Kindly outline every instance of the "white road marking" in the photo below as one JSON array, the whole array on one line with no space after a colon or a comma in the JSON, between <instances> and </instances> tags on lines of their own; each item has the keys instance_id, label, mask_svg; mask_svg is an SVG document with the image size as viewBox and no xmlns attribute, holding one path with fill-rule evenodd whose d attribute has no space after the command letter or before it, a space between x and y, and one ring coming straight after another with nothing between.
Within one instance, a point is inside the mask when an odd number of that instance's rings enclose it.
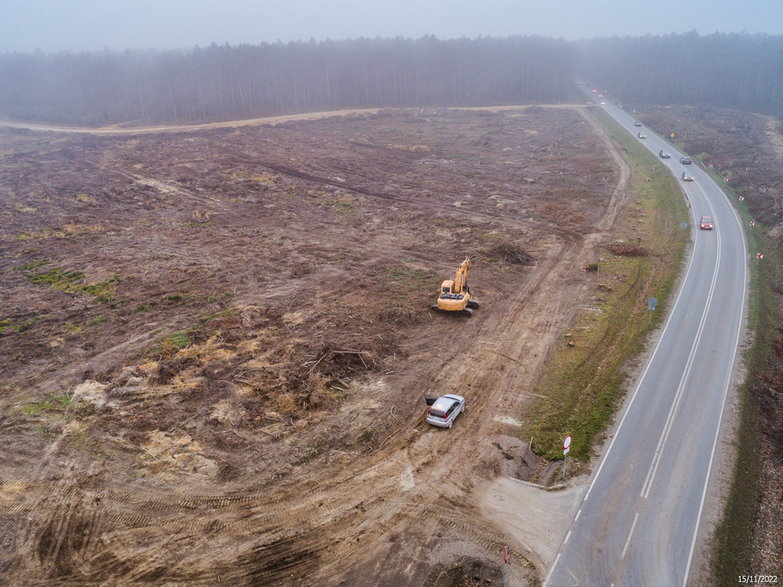
<instances>
[{"instance_id":1,"label":"white road marking","mask_svg":"<svg viewBox=\"0 0 783 587\"><path fill-rule=\"evenodd\" d=\"M625 545L621 554L621 560L624 559L631 541L632 536L637 522L638 521L639 513L637 512L634 517Z\"/></svg>"},{"instance_id":2,"label":"white road marking","mask_svg":"<svg viewBox=\"0 0 783 587\"><path fill-rule=\"evenodd\" d=\"M675 300L669 312L669 315L660 337L650 358L639 380L621 420L597 471L583 499L583 503L587 501L594 486L606 462L628 414L634 402L652 364L660 348L660 341L664 339L669 328L672 322L672 318L683 294L684 287L681 287ZM686 283L693 266L694 255L691 254L685 276L682 283Z\"/></svg>"},{"instance_id":3,"label":"white road marking","mask_svg":"<svg viewBox=\"0 0 783 587\"><path fill-rule=\"evenodd\" d=\"M689 575L705 501L721 427L725 410L728 393L734 371L733 367L726 382L718 425L716 429L707 474L705 478L699 509L683 581L682 586L687 587ZM744 236L744 232L742 223L739 218L736 209L732 208L736 221L739 227L742 238L744 263L743 264L743 290L742 294L743 304L743 314L747 292L747 245ZM736 365L736 359L742 328L738 328L734 346L734 351L732 357L732 365Z\"/></svg>"},{"instance_id":4,"label":"white road marking","mask_svg":"<svg viewBox=\"0 0 783 587\"><path fill-rule=\"evenodd\" d=\"M546 585L554 570L560 558L561 554L559 551L546 577L543 585Z\"/></svg>"},{"instance_id":5,"label":"white road marking","mask_svg":"<svg viewBox=\"0 0 783 587\"><path fill-rule=\"evenodd\" d=\"M698 349L707 320L707 316L713 299L718 277L721 257L721 241L717 238L717 249L715 265L707 300L700 321L698 330L690 351L687 363L682 375L675 397L670 409L652 461L645 480L640 496L646 499L649 495L653 482L659 466L668 437L673 425L675 416L685 391L686 383L692 369L695 356ZM715 215L714 209L702 188L698 186L709 206L711 214Z\"/></svg>"},{"instance_id":6,"label":"white road marking","mask_svg":"<svg viewBox=\"0 0 783 587\"><path fill-rule=\"evenodd\" d=\"M587 501L619 435L626 418L629 413L650 368L660 348L660 341L664 340L684 291L685 287L681 286L669 311L668 317L650 358L642 373L606 451L582 501L583 503ZM693 555L709 479L712 463L712 457L704 488L695 531L686 569L683 587L686 587L687 580ZM557 554L545 578L543 585L546 587L561 557L562 547ZM693 267L695 246L690 252L687 269L681 283L684 285L688 280ZM638 516L637 512L622 555L624 557L630 541ZM714 217L715 216L712 204L700 184L696 184L704 197ZM746 296L747 284L747 266L743 265L745 280L744 278L743 300ZM716 270L713 274L713 283L710 289L708 301L712 300L714 290L715 276L717 272L717 262ZM719 424L722 419L726 396L731 381L727 381ZM693 204L686 190L684 190L693 215L696 213ZM664 164L675 177L673 162ZM713 457L716 448L720 427L716 431L715 441L713 448ZM747 258L747 246L743 237L744 258ZM581 507L572 522L572 527L581 514ZM676 155L682 155L676 149L672 152ZM735 209L734 213L737 221L741 226ZM735 344L734 358L736 358L737 349ZM700 337L703 323L703 319L699 332ZM738 330L737 339L738 344L740 334ZM569 568L569 572L573 575ZM614 583L610 586L614 587Z\"/></svg>"}]
</instances>

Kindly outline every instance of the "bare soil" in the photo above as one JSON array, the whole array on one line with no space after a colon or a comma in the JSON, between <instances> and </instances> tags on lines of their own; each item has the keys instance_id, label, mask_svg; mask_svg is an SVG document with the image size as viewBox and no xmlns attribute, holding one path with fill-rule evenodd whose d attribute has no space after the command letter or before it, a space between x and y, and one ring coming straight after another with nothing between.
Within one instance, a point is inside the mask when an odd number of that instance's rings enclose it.
<instances>
[{"instance_id":1,"label":"bare soil","mask_svg":"<svg viewBox=\"0 0 783 587\"><path fill-rule=\"evenodd\" d=\"M486 504L496 478L537 481L552 468L529 453L514 422L529 401L530 385L594 283L584 270L624 202L628 171L607 140L579 108L530 107L487 111L383 111L264 125L116 136L0 129L0 288L1 423L0 498L0 577L10 584L134 583L350 585L502 584L501 547L510 547L512 585L535 585L543 575L548 552L536 554ZM467 255L472 259L471 289L483 303L471 319L430 312L438 287ZM423 394L457 392L467 397L467 411L449 431L426 426Z\"/></svg>"}]
</instances>

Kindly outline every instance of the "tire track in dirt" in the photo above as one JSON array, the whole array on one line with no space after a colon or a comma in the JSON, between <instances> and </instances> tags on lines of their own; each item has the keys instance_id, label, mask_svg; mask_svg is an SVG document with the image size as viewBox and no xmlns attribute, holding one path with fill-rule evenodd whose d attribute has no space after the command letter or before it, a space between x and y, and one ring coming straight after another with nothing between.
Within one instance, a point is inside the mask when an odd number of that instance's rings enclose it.
<instances>
[{"instance_id":1,"label":"tire track in dirt","mask_svg":"<svg viewBox=\"0 0 783 587\"><path fill-rule=\"evenodd\" d=\"M331 535L320 528L344 516L355 517L365 509L364 500L358 494L347 504L339 491L310 494L301 503L271 508L266 505L245 508L252 500L259 500L261 496L203 497L194 496L167 501L162 499L141 501L130 499L131 495L114 492L101 494L95 501L104 504L103 509L111 508L112 498L122 500L122 506L138 512L157 511L158 517L135 515L103 513L103 531L111 540L105 539L101 553L82 565L80 571L97 580L109 576L130 581L148 580L171 565L172 552L191 549L199 543L206 547L209 537L217 533L233 535L253 535L257 544L253 558L254 568L261 568L263 572L246 576L233 560L225 566L236 570L221 572L222 577L247 579L258 578L279 579L278 572L288 573L295 560L288 561L279 549L287 548L300 534L279 538L283 528L302 527L308 536L307 556L329 547L313 537L322 535L324 541ZM41 562L40 574L46 578L68 578L76 558L83 558L98 522L97 508L93 508L93 521L89 524L78 522L76 513L88 497L74 487L59 487L57 483L35 483L36 492L58 496L54 507L43 501L37 501L36 510L49 512L47 517L34 525L44 529L32 536L30 548L36 548ZM121 537L134 535L133 529L146 527L162 538L141 550L131 548ZM204 506L215 508L212 512L204 510L197 521L179 514ZM77 534L86 540L84 546L72 544ZM20 490L24 484L11 482L4 485ZM129 554L121 557L115 545L121 545ZM184 579L190 580L190 572L182 571ZM168 516L159 516L164 508ZM275 557L285 559L279 565ZM178 536L174 542L170 536Z\"/></svg>"},{"instance_id":2,"label":"tire track in dirt","mask_svg":"<svg viewBox=\"0 0 783 587\"><path fill-rule=\"evenodd\" d=\"M429 443L426 448L429 454L458 453L465 462L480 462L481 451L475 448L475 439L492 438L497 425L488 412L498 405L513 406L512 411L520 410L525 400L514 388L524 388L543 366L546 353L531 357L533 349L550 349L559 331L569 324L576 309L572 295L567 288L556 286L563 283L569 274L579 270L599 238L592 238L589 245L575 239L565 243L560 250L551 254L548 263L539 263L541 269L506 308L500 320L480 331L477 339L494 340L497 358L482 356L455 357L441 369L433 385L442 389L466 389L477 388L489 393L482 394L470 406L470 425L475 429L459 436L445 435ZM614 148L613 155L620 169L620 177L601 223L606 229L611 225L625 200L630 170ZM425 455L417 461L407 452L418 472L428 471L430 480L441 480L450 478L449 465L429 467L429 457ZM550 316L543 322L544 332L551 334L542 341L541 333L529 327L530 318L539 315ZM558 309L572 306L571 312L554 320L552 309L552 292L556 292ZM503 355L527 366L503 376L507 362L502 360ZM499 543L494 540L483 544L488 555ZM457 480L470 480L471 474L455 473ZM469 513L460 511L460 519L471 520ZM473 525L479 524L481 519L472 518ZM514 543L506 536L506 542ZM517 545L521 553L523 545Z\"/></svg>"},{"instance_id":3,"label":"tire track in dirt","mask_svg":"<svg viewBox=\"0 0 783 587\"><path fill-rule=\"evenodd\" d=\"M75 487L70 480L63 483L51 483L47 495L31 502L21 512L13 508L3 508L2 515L18 519L17 534L18 541L17 552L29 562L34 561L32 570L43 579L52 580L72 575L74 571L90 554L97 546L97 540L103 526L102 512L93 506L92 500ZM42 512L44 517L37 517Z\"/></svg>"},{"instance_id":4,"label":"tire track in dirt","mask_svg":"<svg viewBox=\"0 0 783 587\"><path fill-rule=\"evenodd\" d=\"M444 389L468 389L472 397L467 418L461 419L452 434L425 430L421 413L404 423L372 453L350 464L331 478L312 479L281 488L272 497L262 492L227 495L185 495L161 492L157 495L113 490L90 496L73 487L74 480L0 483L0 497L23 492L40 500L17 511L21 502L10 499L0 511L19 513L50 512L42 521L32 520L26 527L28 549L38 549L42 577L140 582L179 581L200 584L223 582L238 584L329 584L384 553L391 528L405 535L427 518L430 528L440 525L449 529L444 542L470 541L483 556L496 555L502 544L512 544L522 553L522 547L478 515L473 508L476 470L455 469L444 455L459 455L459 461L477 465L485 460L498 426L490 416L500 404L519 411L525 403L524 391L544 362L546 353L570 319L568 312L559 312L573 305L574 289L563 286L614 220L624 194L622 166L619 180L596 233L586 235L557 229L560 244L551 248L517 293L501 303L475 327L477 334L456 333L462 344L440 365L432 366L432 385ZM354 187L285 167L267 165L252 158L253 163L307 180L332 185L368 196L461 214L466 212L444 204L416 202L406 198ZM408 502L389 502L387 495L398 495L403 475L414 479ZM472 217L523 227L531 224L484 212L466 211ZM462 497L451 509L438 505L445 492ZM492 342L492 354L467 341L470 337ZM216 557L200 561L198 554L213 546L221 551ZM54 464L45 458L38 478ZM509 357L521 368L508 369ZM236 551L228 545L242 539ZM46 500L56 494L54 507ZM369 575L370 584L382 578Z\"/></svg>"},{"instance_id":5,"label":"tire track in dirt","mask_svg":"<svg viewBox=\"0 0 783 587\"><path fill-rule=\"evenodd\" d=\"M578 229L564 229L552 224L531 220L521 220L510 218L501 214L495 214L469 209L461 210L452 205L435 202L424 202L403 196L368 189L316 175L297 169L273 163L263 161L235 151L231 153L236 159L273 170L281 174L323 185L327 185L374 198L403 203L414 208L429 210L436 209L444 211L450 214L466 215L472 218L488 220L517 227L529 228L534 226L555 234L567 242L574 240L581 240L583 236Z\"/></svg>"},{"instance_id":6,"label":"tire track in dirt","mask_svg":"<svg viewBox=\"0 0 783 587\"><path fill-rule=\"evenodd\" d=\"M307 503L298 507L280 508L273 510L262 508L260 512L250 513L234 508L217 512L222 518L203 519L195 523L187 517L178 516L170 520L156 520L155 533L161 537L166 537L141 550L131 548L126 544L110 553L105 551L90 562L90 575L96 578L111 576L130 581L148 580L161 574L174 560L185 560L165 576L170 578L193 582L217 580L253 584L259 580L289 583L292 568L316 564L311 558L334 544L335 539L330 530L343 509L346 515L355 518L364 510L363 500L354 501L346 508L335 508L331 505L341 501L336 497L327 500L323 494L308 496ZM232 555L222 564L213 560L203 569L196 560L188 560L188 553L210 547L214 540L220 548L220 537L215 534L226 536L250 536L253 545L246 554L236 557ZM121 542L125 530L117 537ZM202 517L208 518L206 511Z\"/></svg>"},{"instance_id":7,"label":"tire track in dirt","mask_svg":"<svg viewBox=\"0 0 783 587\"><path fill-rule=\"evenodd\" d=\"M352 475L337 482L338 487L334 490L343 495L353 492L343 485L363 486L369 481L373 481L373 495L382 495L391 490L405 466L407 459L389 458L387 453L372 471L364 470L362 474ZM426 514L437 520L443 516L432 506L437 496L427 498L417 494L416 498L421 502L411 515L411 506L406 506L399 511L390 513L390 505L382 502L378 503L377 509L382 511L369 512L366 507L362 518L367 523L376 524L378 517L409 518L412 524ZM443 472L437 467L431 468L431 455L445 453L454 443L453 438L447 438L447 435L428 432L427 453L411 459L417 473L428 472L431 478L440 478ZM453 528L459 528L464 535L476 522L464 523L459 520L471 518L459 507L458 513L444 518L444 523ZM497 548L500 543L497 539L490 539L486 533L479 535L473 532L473 540L489 553ZM402 450L409 440L400 438L388 445L385 452L395 455L406 452ZM337 512L344 512L344 516L347 520L357 505L336 498ZM344 520L333 520L330 526L331 532L338 534L348 531L349 526ZM544 284L544 280L539 280L536 286L520 295L521 303L541 290ZM476 369L471 381L486 376L488 371L495 371L497 366L493 364L483 369ZM471 407L471 413L484 411L482 406L489 402L483 401ZM472 444L476 434L469 434L467 440L463 440L461 444ZM310 516L305 516L303 522L311 527L314 522ZM515 321L513 317L506 316L504 323ZM507 328L508 324L501 324L500 329ZM495 387L494 381L489 384L489 388ZM472 369L478 365L471 365Z\"/></svg>"},{"instance_id":8,"label":"tire track in dirt","mask_svg":"<svg viewBox=\"0 0 783 587\"><path fill-rule=\"evenodd\" d=\"M249 534L260 539L252 558L254 571L245 573L236 560L218 573L223 579L250 580L260 579L279 580L300 562L280 552L282 548L288 549L295 541L307 543L296 551L308 557L329 547L333 541L335 527L345 529L356 527L357 517L367 524L366 514L367 508L380 506L385 498L371 504L357 492L346 500L344 487L340 484L333 490L310 494L300 503L271 508L265 503L246 509L250 502L263 499L259 496L189 496L185 498L142 500L133 499L133 492L104 492L91 499L102 504L104 541L102 552L79 567L80 571L95 579L109 576L128 581L147 580L155 577L170 564L170 552L183 548L190 548L216 532L233 535ZM77 504L80 509L88 497L75 487L59 487L57 483L40 482L28 485L38 494L56 494L59 502L53 507L39 500L38 509L49 512L49 516L36 525L45 528L40 535L36 535L38 552L44 564L40 570L44 578L67 578L76 558L83 558L85 550L73 544L75 527L74 520ZM135 527L154 528L154 534L167 537L142 550L132 548L122 539L123 535L133 537ZM115 500L122 501L122 507L138 512L156 512L158 516L112 514L107 511ZM189 517L178 515L205 506L214 510L201 512L201 519L194 523ZM279 538L281 528L301 528L306 540L299 533ZM416 518L428 512L419 505L414 511L407 507L409 517ZM4 489L23 490L27 484L6 481ZM384 523L372 523L376 532L383 532ZM126 557L118 555L117 544L129 553ZM94 521L90 527L96 529L98 516L94 507ZM182 578L189 581L195 577L183 571ZM171 541L168 536L180 536L179 541ZM86 534L81 530L90 542L93 530ZM374 476L366 473L363 482ZM384 475L391 472L387 469L377 474ZM162 509L169 515L160 517Z\"/></svg>"},{"instance_id":9,"label":"tire track in dirt","mask_svg":"<svg viewBox=\"0 0 783 587\"><path fill-rule=\"evenodd\" d=\"M379 109L375 108L355 109L283 115L258 118L187 125L167 125L124 128L118 125L98 128L60 126L18 121L0 120L0 126L40 132L52 132L100 135L127 135L150 134L181 133L222 128L233 128L245 126L275 125L290 122L315 120L334 117L366 116L378 113Z\"/></svg>"},{"instance_id":10,"label":"tire track in dirt","mask_svg":"<svg viewBox=\"0 0 783 587\"><path fill-rule=\"evenodd\" d=\"M217 209L224 212L228 210L229 206L220 199L206 195L198 194L191 190L186 189L169 181L163 181L133 173L116 169L112 169L111 171L124 177L138 184L154 188L166 195L173 195L182 197L185 201L196 203L212 209ZM99 167L102 171L106 168Z\"/></svg>"},{"instance_id":11,"label":"tire track in dirt","mask_svg":"<svg viewBox=\"0 0 783 587\"><path fill-rule=\"evenodd\" d=\"M345 486L364 487L373 484L372 493L376 495L393 489L408 461L400 459L388 460L388 453L398 453L409 440L402 437L390 441L382 452L370 459L376 462L374 467L363 461L360 470L341 475L339 479L328 483L334 487L325 493L310 494L306 503L288 504L283 496L275 500L276 507L270 509L267 504L258 504L258 513L227 523L232 533L253 527L256 534L285 526L297 526L308 531L307 539L297 535L258 546L247 560L255 570L242 573L242 558L231 563L231 572L220 573L221 579L238 580L277 580L297 570L294 575L300 578L307 573L316 571L298 559L312 560L313 553L321 552L330 546L316 539L318 523L313 520L331 520L330 536L350 533L359 501L344 497L356 492ZM187 512L199 507L226 509L226 514L233 516L259 497L247 496L216 497L212 496L190 496L186 498L152 500L140 503L135 510L142 512L152 511ZM153 560L153 565L111 559L108 566L94 566L94 576L113 576L128 565L136 570L130 578L151 577L163 567L161 561L146 554L134 560ZM433 513L427 507L432 501L420 497L422 504L413 513L393 512L392 518L403 517L413 523L423 515ZM175 519L171 523L147 518L144 522L155 522L158 528L189 526L189 533L198 533L203 525ZM446 452L453 441L440 434L428 447L430 453ZM370 514L365 506L362 518L365 523L375 523L376 516L389 517L388 507L379 505L380 512ZM495 550L499 543L483 535L473 540L487 551ZM474 370L471 383L486 375L486 371L478 368L485 361L480 358L476 364L468 364L467 371ZM420 476L430 463L429 457L424 455L412 460L416 471ZM448 517L443 522L452 529L458 528L462 536L470 526ZM294 543L302 557L292 557L282 553L282 549L289 550ZM542 284L540 280L537 286L523 294L521 303L541 289ZM471 412L481 415L483 401L471 406ZM171 543L150 547L151 552L161 552L164 547L171 548ZM372 482L378 479L390 480L383 489ZM485 386L496 387L498 381L485 382ZM438 477L439 473L430 470L430 476ZM416 420L420 426L424 423L420 417ZM501 329L509 328L509 324L502 324ZM498 365L494 364L490 368L493 372ZM318 487L324 487L325 483L317 483ZM468 533L467 539L477 535Z\"/></svg>"}]
</instances>

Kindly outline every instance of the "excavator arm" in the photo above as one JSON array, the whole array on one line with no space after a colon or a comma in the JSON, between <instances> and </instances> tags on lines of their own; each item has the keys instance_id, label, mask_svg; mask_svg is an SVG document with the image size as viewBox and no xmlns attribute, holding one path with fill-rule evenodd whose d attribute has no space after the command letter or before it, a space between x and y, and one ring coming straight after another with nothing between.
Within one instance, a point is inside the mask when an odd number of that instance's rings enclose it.
<instances>
[{"instance_id":1,"label":"excavator arm","mask_svg":"<svg viewBox=\"0 0 783 587\"><path fill-rule=\"evenodd\" d=\"M470 263L468 258L466 258L457 269L452 287L452 293L456 293L460 294L467 290L467 279Z\"/></svg>"}]
</instances>

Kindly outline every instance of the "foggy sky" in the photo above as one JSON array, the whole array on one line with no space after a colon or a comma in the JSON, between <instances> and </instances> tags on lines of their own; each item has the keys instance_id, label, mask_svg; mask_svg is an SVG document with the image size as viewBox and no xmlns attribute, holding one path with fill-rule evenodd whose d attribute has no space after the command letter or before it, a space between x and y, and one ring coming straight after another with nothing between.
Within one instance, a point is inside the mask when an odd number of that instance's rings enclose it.
<instances>
[{"instance_id":1,"label":"foggy sky","mask_svg":"<svg viewBox=\"0 0 783 587\"><path fill-rule=\"evenodd\" d=\"M687 32L694 30L703 35L715 32L783 33L783 1L775 0L390 0L0 0L0 52L41 50L45 52L114 49L190 49L197 45L252 43L304 40L337 40L364 37L419 37L430 34L442 39L484 36L537 35L571 40L604 36L637 36Z\"/></svg>"}]
</instances>

